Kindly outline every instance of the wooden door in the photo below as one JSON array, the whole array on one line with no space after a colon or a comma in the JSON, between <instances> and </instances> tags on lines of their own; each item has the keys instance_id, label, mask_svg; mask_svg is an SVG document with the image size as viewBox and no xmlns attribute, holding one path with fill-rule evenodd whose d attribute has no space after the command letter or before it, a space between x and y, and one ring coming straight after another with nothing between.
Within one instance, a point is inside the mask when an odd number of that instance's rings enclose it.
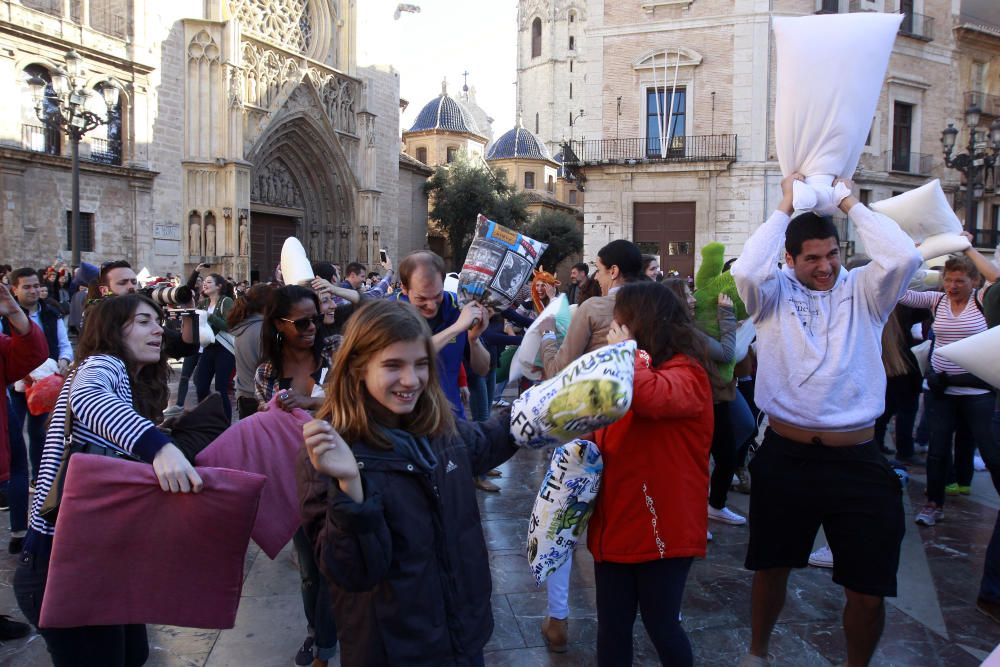
<instances>
[{"instance_id":1,"label":"wooden door","mask_svg":"<svg viewBox=\"0 0 1000 667\"><path fill-rule=\"evenodd\" d=\"M286 238L296 235L296 226L295 219L291 217L257 212L251 212L251 242L250 267L251 281L258 280L268 281L273 277L274 271L280 261L282 246Z\"/></svg>"},{"instance_id":2,"label":"wooden door","mask_svg":"<svg viewBox=\"0 0 1000 667\"><path fill-rule=\"evenodd\" d=\"M680 202L678 203L635 203L634 208L634 222L633 239L643 253L657 256L664 275L674 270L683 278L694 275L695 253L695 220L696 204L692 202Z\"/></svg>"}]
</instances>

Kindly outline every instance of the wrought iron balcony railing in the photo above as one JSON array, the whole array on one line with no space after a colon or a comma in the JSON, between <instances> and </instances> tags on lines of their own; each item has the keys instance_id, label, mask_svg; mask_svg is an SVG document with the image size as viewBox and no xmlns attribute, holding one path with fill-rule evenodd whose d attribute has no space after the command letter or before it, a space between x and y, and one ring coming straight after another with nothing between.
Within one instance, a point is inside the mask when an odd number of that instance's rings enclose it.
<instances>
[{"instance_id":1,"label":"wrought iron balcony railing","mask_svg":"<svg viewBox=\"0 0 1000 667\"><path fill-rule=\"evenodd\" d=\"M925 176L929 175L933 166L934 155L928 154L922 154L905 151L888 151L885 153L886 171L916 175Z\"/></svg>"},{"instance_id":2,"label":"wrought iron balcony railing","mask_svg":"<svg viewBox=\"0 0 1000 667\"><path fill-rule=\"evenodd\" d=\"M87 138L91 146L89 161L112 165L121 165L121 142L118 140L109 140L97 138Z\"/></svg>"},{"instance_id":3,"label":"wrought iron balcony railing","mask_svg":"<svg viewBox=\"0 0 1000 667\"><path fill-rule=\"evenodd\" d=\"M964 104L966 109L974 104L980 108L983 114L985 114L996 117L1000 117L1000 95L996 95L975 91L969 91L964 94Z\"/></svg>"},{"instance_id":4,"label":"wrought iron balcony railing","mask_svg":"<svg viewBox=\"0 0 1000 667\"><path fill-rule=\"evenodd\" d=\"M673 137L665 149L661 145L659 138L637 138L570 141L570 150L564 153L566 164L575 166L605 164L633 164L653 162L697 162L721 160L736 161L737 135L702 135Z\"/></svg>"},{"instance_id":5,"label":"wrought iron balcony railing","mask_svg":"<svg viewBox=\"0 0 1000 667\"><path fill-rule=\"evenodd\" d=\"M986 248L990 249L995 248L1000 244L1000 233L995 229L976 229L974 235L974 240L973 245L978 248Z\"/></svg>"},{"instance_id":6,"label":"wrought iron balcony railing","mask_svg":"<svg viewBox=\"0 0 1000 667\"><path fill-rule=\"evenodd\" d=\"M60 135L59 131L42 125L26 124L22 124L22 145L24 149L37 152L41 152L53 155L60 155Z\"/></svg>"},{"instance_id":7,"label":"wrought iron balcony railing","mask_svg":"<svg viewBox=\"0 0 1000 667\"><path fill-rule=\"evenodd\" d=\"M934 18L929 16L912 12L901 12L905 15L900 26L899 33L909 37L925 41L932 41L934 29Z\"/></svg>"}]
</instances>

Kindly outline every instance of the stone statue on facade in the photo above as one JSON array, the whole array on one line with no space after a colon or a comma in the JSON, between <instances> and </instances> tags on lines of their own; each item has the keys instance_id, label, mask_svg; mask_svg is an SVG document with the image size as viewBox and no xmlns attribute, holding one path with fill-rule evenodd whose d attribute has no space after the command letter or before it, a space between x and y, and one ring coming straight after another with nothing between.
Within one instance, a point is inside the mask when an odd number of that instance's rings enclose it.
<instances>
[{"instance_id":1,"label":"stone statue on facade","mask_svg":"<svg viewBox=\"0 0 1000 667\"><path fill-rule=\"evenodd\" d=\"M201 256L201 227L198 217L192 216L189 223L188 235L189 245L189 254L193 256Z\"/></svg>"},{"instance_id":2,"label":"stone statue on facade","mask_svg":"<svg viewBox=\"0 0 1000 667\"><path fill-rule=\"evenodd\" d=\"M211 257L216 255L216 230L214 222L207 220L205 226L206 240L205 245L206 251L206 255Z\"/></svg>"},{"instance_id":3,"label":"stone statue on facade","mask_svg":"<svg viewBox=\"0 0 1000 667\"><path fill-rule=\"evenodd\" d=\"M242 256L250 256L250 243L248 223L247 218L241 215L239 225L239 254Z\"/></svg>"}]
</instances>

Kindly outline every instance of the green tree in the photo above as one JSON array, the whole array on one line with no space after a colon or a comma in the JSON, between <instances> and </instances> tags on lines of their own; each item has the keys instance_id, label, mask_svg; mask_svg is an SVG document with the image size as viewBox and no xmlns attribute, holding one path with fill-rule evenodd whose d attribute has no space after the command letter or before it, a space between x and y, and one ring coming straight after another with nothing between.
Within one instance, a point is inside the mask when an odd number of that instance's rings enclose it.
<instances>
[{"instance_id":1,"label":"green tree","mask_svg":"<svg viewBox=\"0 0 1000 667\"><path fill-rule=\"evenodd\" d=\"M563 211L543 210L536 215L522 230L525 235L541 242L547 243L548 247L540 259L539 266L546 270L554 273L558 264L568 257L581 252L583 248L583 233L578 227L576 216Z\"/></svg>"},{"instance_id":2,"label":"green tree","mask_svg":"<svg viewBox=\"0 0 1000 667\"><path fill-rule=\"evenodd\" d=\"M480 165L471 163L460 155L458 160L446 166L438 167L434 174L424 185L425 193L431 198L432 206L429 217L438 223L447 236L453 263L459 265L463 262L473 237L479 212L502 225L515 229L519 229L528 217L525 198L507 183L502 172L492 174Z\"/></svg>"}]
</instances>

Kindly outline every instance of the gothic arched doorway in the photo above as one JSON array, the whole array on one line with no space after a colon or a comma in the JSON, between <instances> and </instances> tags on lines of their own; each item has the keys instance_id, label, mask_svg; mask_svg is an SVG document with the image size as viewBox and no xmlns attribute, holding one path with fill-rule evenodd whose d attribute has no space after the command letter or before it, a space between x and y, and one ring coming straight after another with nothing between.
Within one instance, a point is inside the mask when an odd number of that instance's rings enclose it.
<instances>
[{"instance_id":1,"label":"gothic arched doorway","mask_svg":"<svg viewBox=\"0 0 1000 667\"><path fill-rule=\"evenodd\" d=\"M355 202L357 187L348 159L311 86L304 84L295 89L247 158L253 165L251 172L251 240L250 273L266 280L272 273L280 258L280 249L286 237L295 236L301 241L312 261L327 261L344 264L353 259L356 223Z\"/></svg>"}]
</instances>

